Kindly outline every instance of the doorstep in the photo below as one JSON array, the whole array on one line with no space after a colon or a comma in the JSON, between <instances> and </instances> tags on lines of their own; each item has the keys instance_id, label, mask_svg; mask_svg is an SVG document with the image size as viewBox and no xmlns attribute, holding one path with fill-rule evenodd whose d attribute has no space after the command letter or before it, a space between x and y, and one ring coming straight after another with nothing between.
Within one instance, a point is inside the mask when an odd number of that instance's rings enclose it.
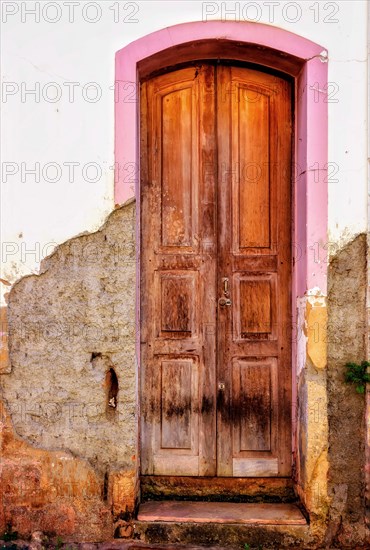
<instances>
[{"instance_id":1,"label":"doorstep","mask_svg":"<svg viewBox=\"0 0 370 550\"><path fill-rule=\"evenodd\" d=\"M268 524L273 525L306 525L306 520L299 508L295 504L277 503L272 504L260 503L205 502L177 501L152 501L143 503L139 506L138 520L146 522L180 522L184 523L255 524L264 525Z\"/></svg>"},{"instance_id":2,"label":"doorstep","mask_svg":"<svg viewBox=\"0 0 370 550\"><path fill-rule=\"evenodd\" d=\"M133 524L133 538L142 543L153 544L165 544L172 548L179 546L202 546L224 548L244 548L247 544L251 548L275 549L292 548L301 550L306 549L312 550L317 547L315 541L310 532L308 523L297 505L289 503L248 503L162 500L144 502L140 505L137 519Z\"/></svg>"},{"instance_id":3,"label":"doorstep","mask_svg":"<svg viewBox=\"0 0 370 550\"><path fill-rule=\"evenodd\" d=\"M266 477L254 478L239 478L172 476L147 476L140 477L140 490L142 502L156 500L172 500L238 502L250 502L271 503L275 502L290 503L296 502L297 498L295 494L293 481L291 477L279 478Z\"/></svg>"}]
</instances>

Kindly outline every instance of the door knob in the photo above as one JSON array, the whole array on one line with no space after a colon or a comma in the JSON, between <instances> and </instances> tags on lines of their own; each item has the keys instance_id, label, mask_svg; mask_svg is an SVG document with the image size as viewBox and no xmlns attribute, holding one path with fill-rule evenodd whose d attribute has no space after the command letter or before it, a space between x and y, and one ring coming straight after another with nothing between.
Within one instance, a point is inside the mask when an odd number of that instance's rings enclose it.
<instances>
[{"instance_id":1,"label":"door knob","mask_svg":"<svg viewBox=\"0 0 370 550\"><path fill-rule=\"evenodd\" d=\"M219 305L222 306L231 306L232 302L230 301L232 300L222 297L218 300Z\"/></svg>"}]
</instances>

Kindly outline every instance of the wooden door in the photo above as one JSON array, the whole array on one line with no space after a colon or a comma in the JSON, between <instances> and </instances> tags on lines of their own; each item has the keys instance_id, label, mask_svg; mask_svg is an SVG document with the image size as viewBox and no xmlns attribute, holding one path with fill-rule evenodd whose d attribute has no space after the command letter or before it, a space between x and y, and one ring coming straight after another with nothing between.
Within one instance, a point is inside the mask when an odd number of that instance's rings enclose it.
<instances>
[{"instance_id":1,"label":"wooden door","mask_svg":"<svg viewBox=\"0 0 370 550\"><path fill-rule=\"evenodd\" d=\"M291 262L291 187L290 183L291 145L291 85L282 78L247 68L207 64L174 71L154 78L142 84L141 95L141 468L143 474L190 476L232 476L236 477L289 476L291 462L291 309L290 284Z\"/></svg>"}]
</instances>

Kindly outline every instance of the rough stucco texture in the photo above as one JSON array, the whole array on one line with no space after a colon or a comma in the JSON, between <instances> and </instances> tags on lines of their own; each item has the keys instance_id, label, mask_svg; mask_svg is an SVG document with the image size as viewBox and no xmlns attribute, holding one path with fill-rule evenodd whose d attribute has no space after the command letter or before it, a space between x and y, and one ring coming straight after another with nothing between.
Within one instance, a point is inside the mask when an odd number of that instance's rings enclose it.
<instances>
[{"instance_id":1,"label":"rough stucco texture","mask_svg":"<svg viewBox=\"0 0 370 550\"><path fill-rule=\"evenodd\" d=\"M326 529L326 525L328 507L327 488L328 458L327 386L327 340L326 336L327 318L327 305L326 298L320 294L315 295L311 294L299 300L299 319L302 324L301 345L306 346L303 364L298 377L298 387L297 444L294 476L297 482L296 488L302 502L310 515L310 523L311 533L322 539Z\"/></svg>"},{"instance_id":2,"label":"rough stucco texture","mask_svg":"<svg viewBox=\"0 0 370 550\"><path fill-rule=\"evenodd\" d=\"M35 448L51 451L65 451L79 459L83 459L101 481L101 493L107 492L114 473L109 470L133 472L136 467L136 413L135 322L135 204L131 201L112 213L103 227L97 232L76 237L58 247L53 255L44 260L40 274L23 278L12 289L9 299L10 362L12 371L0 377L2 398L6 409L11 417L13 428L21 441Z\"/></svg>"},{"instance_id":3,"label":"rough stucco texture","mask_svg":"<svg viewBox=\"0 0 370 550\"><path fill-rule=\"evenodd\" d=\"M111 508L104 498L102 479L86 461L79 459L64 451L46 451L32 447L14 435L10 418L2 408L1 417L0 449L1 453L0 476L0 534L4 533L7 525L11 524L14 531L18 532L21 537L27 537L34 531L41 530L46 533L76 540L92 541L109 540L113 532Z\"/></svg>"},{"instance_id":4,"label":"rough stucco texture","mask_svg":"<svg viewBox=\"0 0 370 550\"><path fill-rule=\"evenodd\" d=\"M364 518L365 512L365 395L356 394L354 386L343 383L346 362L352 361L359 362L366 358L365 338L367 329L366 324L366 235L359 235L339 252L331 261L329 271L328 316L328 405L329 427L329 468L328 487L331 503L327 536L327 543L337 542L341 548L364 540L365 534Z\"/></svg>"}]
</instances>

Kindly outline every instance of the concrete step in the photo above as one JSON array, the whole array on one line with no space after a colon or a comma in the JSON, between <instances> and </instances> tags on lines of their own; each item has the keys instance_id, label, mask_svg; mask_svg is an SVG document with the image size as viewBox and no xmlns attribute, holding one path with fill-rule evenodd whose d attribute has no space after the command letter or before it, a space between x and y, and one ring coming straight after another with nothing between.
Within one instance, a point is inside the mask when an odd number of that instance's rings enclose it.
<instances>
[{"instance_id":1,"label":"concrete step","mask_svg":"<svg viewBox=\"0 0 370 550\"><path fill-rule=\"evenodd\" d=\"M301 550L305 548L315 548L315 541L311 538L306 520L299 508L293 504L261 504L218 502L210 502L150 501L141 504L134 527L134 538L139 541L151 544L164 544L234 548L243 548L247 547L268 549L293 548Z\"/></svg>"},{"instance_id":2,"label":"concrete step","mask_svg":"<svg viewBox=\"0 0 370 550\"><path fill-rule=\"evenodd\" d=\"M306 520L300 510L295 504L271 504L259 503L255 504L247 503L215 502L163 501L153 501L140 504L138 515L138 521L163 522L211 523L267 524L280 525L306 525Z\"/></svg>"},{"instance_id":3,"label":"concrete step","mask_svg":"<svg viewBox=\"0 0 370 550\"><path fill-rule=\"evenodd\" d=\"M242 502L264 502L268 503L277 502L296 502L297 498L294 492L293 482L291 478L232 478L210 477L162 476L141 476L140 484L142 501L155 500L172 500Z\"/></svg>"}]
</instances>

